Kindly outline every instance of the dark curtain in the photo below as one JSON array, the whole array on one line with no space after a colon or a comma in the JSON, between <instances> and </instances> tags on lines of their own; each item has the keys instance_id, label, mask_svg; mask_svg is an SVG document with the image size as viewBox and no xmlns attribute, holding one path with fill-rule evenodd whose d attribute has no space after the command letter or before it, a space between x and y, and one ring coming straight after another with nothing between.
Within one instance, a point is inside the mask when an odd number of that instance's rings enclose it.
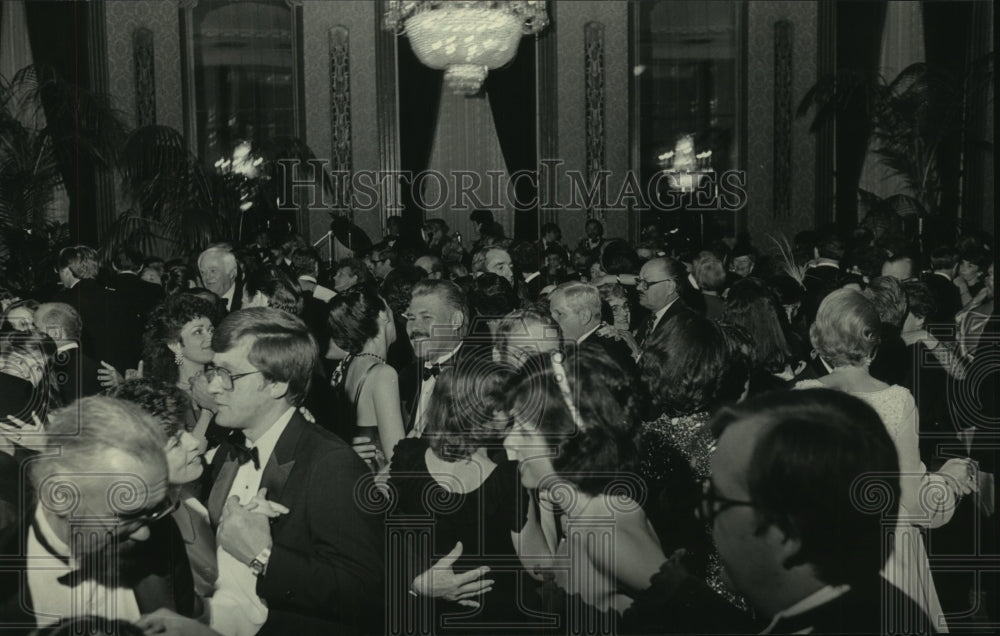
<instances>
[{"instance_id":1,"label":"dark curtain","mask_svg":"<svg viewBox=\"0 0 1000 636\"><path fill-rule=\"evenodd\" d=\"M838 223L846 227L853 227L858 221L857 189L867 150L872 123L864 110L863 101L860 94L857 100L838 115L836 130L836 218ZM854 1L837 3L837 58L836 62L837 70L874 71L879 68L881 42L886 12L886 2Z\"/></svg>"},{"instance_id":2,"label":"dark curtain","mask_svg":"<svg viewBox=\"0 0 1000 636\"><path fill-rule=\"evenodd\" d=\"M91 89L91 74L88 66L87 41L89 12L88 3L55 1L24 2L29 38L35 64L51 67L64 79L84 89ZM88 161L79 162L75 152L60 152L57 156L70 204L69 223L76 242L97 246L96 195L94 189L95 176L93 165ZM54 132L59 137L74 135L74 121L58 121L47 115L54 110L52 103L43 94L42 99L49 126L60 128Z\"/></svg>"},{"instance_id":3,"label":"dark curtain","mask_svg":"<svg viewBox=\"0 0 1000 636\"><path fill-rule=\"evenodd\" d=\"M412 50L408 38L400 37L397 41L397 70L399 115L400 169L416 175L428 168L438 117L443 71L435 70L422 64ZM406 233L410 236L418 236L423 222L424 209L419 208L412 195L409 183L404 183L401 196L404 209L402 215Z\"/></svg>"},{"instance_id":4,"label":"dark curtain","mask_svg":"<svg viewBox=\"0 0 1000 636\"><path fill-rule=\"evenodd\" d=\"M512 175L521 170L537 173L538 165L536 142L536 74L535 37L522 37L516 57L508 66L490 72L484 86L490 104L499 141L508 173ZM537 241L539 235L538 194L537 182L523 177L516 182L516 200L530 205L516 207L514 227L514 238Z\"/></svg>"},{"instance_id":5,"label":"dark curtain","mask_svg":"<svg viewBox=\"0 0 1000 636\"><path fill-rule=\"evenodd\" d=\"M972 2L922 2L926 61L929 69L940 72L959 81L965 74L972 10ZM955 217L960 200L960 172L962 135L947 135L939 150L937 167L941 189L941 213L947 217ZM930 121L942 121L947 108L956 107L955 96L935 89L940 87L936 84L932 84L930 103L932 114Z\"/></svg>"}]
</instances>

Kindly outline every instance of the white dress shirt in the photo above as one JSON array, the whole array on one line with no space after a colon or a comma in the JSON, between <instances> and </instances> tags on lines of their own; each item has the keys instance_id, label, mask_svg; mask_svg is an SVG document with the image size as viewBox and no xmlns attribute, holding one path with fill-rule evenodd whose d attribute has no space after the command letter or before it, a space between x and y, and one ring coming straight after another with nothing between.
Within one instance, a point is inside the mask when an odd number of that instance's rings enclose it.
<instances>
[{"instance_id":1,"label":"white dress shirt","mask_svg":"<svg viewBox=\"0 0 1000 636\"><path fill-rule=\"evenodd\" d=\"M40 628L59 623L60 619L91 615L134 622L141 617L133 589L123 587L108 587L94 580L85 580L74 586L62 583L58 579L79 568L70 555L69 547L56 536L40 507L36 511L34 524L29 530L27 542L27 580L37 625ZM36 529L43 537L51 551L45 547L36 535Z\"/></svg>"},{"instance_id":2,"label":"white dress shirt","mask_svg":"<svg viewBox=\"0 0 1000 636\"><path fill-rule=\"evenodd\" d=\"M760 634L769 634L781 618L788 618L802 614L816 607L818 607L842 595L850 590L850 585L835 586L827 585L789 607L775 614L770 623ZM794 632L804 634L811 633L812 628L806 628L798 632Z\"/></svg>"},{"instance_id":3,"label":"white dress shirt","mask_svg":"<svg viewBox=\"0 0 1000 636\"><path fill-rule=\"evenodd\" d=\"M412 429L411 436L416 437L420 437L426 424L425 420L425 416L429 403L430 397L436 385L437 376L433 375L422 382L416 410L414 425ZM460 342L456 347L446 354L438 358L433 362L424 362L424 368L431 368L436 364L440 365L453 357L461 346Z\"/></svg>"},{"instance_id":4,"label":"white dress shirt","mask_svg":"<svg viewBox=\"0 0 1000 636\"><path fill-rule=\"evenodd\" d=\"M254 636L267 619L268 611L266 604L256 593L257 578L247 563L242 563L219 545L217 553L219 575L214 595L209 601L211 606L211 628L225 636ZM253 462L246 462L239 467L226 500L235 495L242 505L246 505L258 492L264 470L279 439L296 410L292 406L253 444L248 444L249 448L257 447L261 468L255 468Z\"/></svg>"}]
</instances>

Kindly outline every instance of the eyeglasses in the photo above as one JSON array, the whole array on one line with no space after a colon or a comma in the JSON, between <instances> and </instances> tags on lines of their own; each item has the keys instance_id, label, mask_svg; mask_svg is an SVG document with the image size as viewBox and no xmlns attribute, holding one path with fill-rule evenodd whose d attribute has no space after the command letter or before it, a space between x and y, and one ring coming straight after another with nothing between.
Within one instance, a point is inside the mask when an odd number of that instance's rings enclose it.
<instances>
[{"instance_id":1,"label":"eyeglasses","mask_svg":"<svg viewBox=\"0 0 1000 636\"><path fill-rule=\"evenodd\" d=\"M712 526L716 517L722 512L729 508L740 506L755 507L755 503L751 501L737 500L719 496L715 490L714 484L710 478L706 478L702 483L702 498L699 506L696 510L696 516L706 524Z\"/></svg>"},{"instance_id":2,"label":"eyeglasses","mask_svg":"<svg viewBox=\"0 0 1000 636\"><path fill-rule=\"evenodd\" d=\"M117 514L116 516L119 523L124 524L128 524L147 525L160 520L177 510L180 504L180 500L173 500L169 497L165 497L158 505L151 509L141 510L134 513Z\"/></svg>"},{"instance_id":3,"label":"eyeglasses","mask_svg":"<svg viewBox=\"0 0 1000 636\"><path fill-rule=\"evenodd\" d=\"M636 278L636 285L637 289L644 290L654 285L674 280L669 278L656 281L649 281L642 278Z\"/></svg>"},{"instance_id":4,"label":"eyeglasses","mask_svg":"<svg viewBox=\"0 0 1000 636\"><path fill-rule=\"evenodd\" d=\"M218 378L223 389L227 391L233 391L235 381L241 378L261 372L260 370L237 374L233 374L228 370L223 367L218 367L213 364L207 364L205 368L205 377L210 384L216 378Z\"/></svg>"}]
</instances>

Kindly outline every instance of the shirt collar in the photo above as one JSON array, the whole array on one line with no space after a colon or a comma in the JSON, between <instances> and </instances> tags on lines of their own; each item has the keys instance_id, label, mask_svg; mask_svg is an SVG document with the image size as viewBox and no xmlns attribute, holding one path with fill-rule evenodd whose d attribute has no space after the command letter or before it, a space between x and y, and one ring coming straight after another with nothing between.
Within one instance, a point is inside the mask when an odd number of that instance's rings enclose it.
<instances>
[{"instance_id":1,"label":"shirt collar","mask_svg":"<svg viewBox=\"0 0 1000 636\"><path fill-rule=\"evenodd\" d=\"M298 275L298 280L304 280L313 284L317 283L317 279L314 277L310 275L300 275L299 277Z\"/></svg>"},{"instance_id":2,"label":"shirt collar","mask_svg":"<svg viewBox=\"0 0 1000 636\"><path fill-rule=\"evenodd\" d=\"M265 467L279 439L296 411L296 407L291 407L254 443L251 444L247 439L247 447L252 448L256 447L258 451L258 456L261 468Z\"/></svg>"},{"instance_id":3,"label":"shirt collar","mask_svg":"<svg viewBox=\"0 0 1000 636\"><path fill-rule=\"evenodd\" d=\"M437 364L441 364L447 361L453 357L457 352L461 346L462 342L459 342L451 351L441 356L434 361L426 361L424 364L425 367L429 368Z\"/></svg>"},{"instance_id":4,"label":"shirt collar","mask_svg":"<svg viewBox=\"0 0 1000 636\"><path fill-rule=\"evenodd\" d=\"M54 552L54 556L62 558L70 558L70 550L68 545L58 537L49 522L40 503L35 511L35 530L40 536L42 545Z\"/></svg>"},{"instance_id":5,"label":"shirt collar","mask_svg":"<svg viewBox=\"0 0 1000 636\"><path fill-rule=\"evenodd\" d=\"M234 297L236 284L235 286L235 282L222 296L222 300L223 299L227 301L227 307L229 307Z\"/></svg>"},{"instance_id":6,"label":"shirt collar","mask_svg":"<svg viewBox=\"0 0 1000 636\"><path fill-rule=\"evenodd\" d=\"M586 340L590 336L594 333L601 327L601 323L599 323L576 340L577 344L580 344Z\"/></svg>"},{"instance_id":7,"label":"shirt collar","mask_svg":"<svg viewBox=\"0 0 1000 636\"><path fill-rule=\"evenodd\" d=\"M535 272L528 274L524 275L524 282L527 283L534 279L540 275L540 271L535 271Z\"/></svg>"},{"instance_id":8,"label":"shirt collar","mask_svg":"<svg viewBox=\"0 0 1000 636\"><path fill-rule=\"evenodd\" d=\"M767 628L761 631L760 634L769 634L781 619L799 615L827 603L849 591L850 585L833 586L827 585L789 607L775 614Z\"/></svg>"},{"instance_id":9,"label":"shirt collar","mask_svg":"<svg viewBox=\"0 0 1000 636\"><path fill-rule=\"evenodd\" d=\"M952 277L947 272L935 271L934 274L942 277L950 282L952 281Z\"/></svg>"},{"instance_id":10,"label":"shirt collar","mask_svg":"<svg viewBox=\"0 0 1000 636\"><path fill-rule=\"evenodd\" d=\"M674 303L678 300L679 296L677 296L654 314L653 327L657 326L662 319L665 314Z\"/></svg>"},{"instance_id":11,"label":"shirt collar","mask_svg":"<svg viewBox=\"0 0 1000 636\"><path fill-rule=\"evenodd\" d=\"M700 288L693 274L689 273L688 275L688 279L691 284L695 290L699 290L700 292Z\"/></svg>"},{"instance_id":12,"label":"shirt collar","mask_svg":"<svg viewBox=\"0 0 1000 636\"><path fill-rule=\"evenodd\" d=\"M70 342L65 344L64 344L57 347L56 353L62 353L70 350L79 348L79 344L75 342Z\"/></svg>"}]
</instances>

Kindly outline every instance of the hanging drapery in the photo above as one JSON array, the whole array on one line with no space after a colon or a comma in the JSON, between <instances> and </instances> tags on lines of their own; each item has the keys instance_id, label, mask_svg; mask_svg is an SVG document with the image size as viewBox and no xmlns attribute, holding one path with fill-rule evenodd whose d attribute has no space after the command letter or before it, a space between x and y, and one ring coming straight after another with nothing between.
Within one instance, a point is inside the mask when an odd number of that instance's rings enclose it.
<instances>
[{"instance_id":1,"label":"hanging drapery","mask_svg":"<svg viewBox=\"0 0 1000 636\"><path fill-rule=\"evenodd\" d=\"M882 35L878 72L890 83L900 72L912 64L924 61L925 57L923 22L921 3L894 0L887 3L884 29ZM904 180L896 172L885 165L869 144L860 175L859 188L875 194L882 199L900 193L915 194L907 190Z\"/></svg>"},{"instance_id":2,"label":"hanging drapery","mask_svg":"<svg viewBox=\"0 0 1000 636\"><path fill-rule=\"evenodd\" d=\"M508 174L512 175L522 171L536 172L538 168L537 148L536 85L536 38L523 38L515 58L507 67L490 72L484 84ZM514 237L534 241L538 235L538 182L525 178L519 178L515 185L516 201L510 202L515 209L513 229ZM518 206L517 202L529 204L525 206Z\"/></svg>"}]
</instances>

